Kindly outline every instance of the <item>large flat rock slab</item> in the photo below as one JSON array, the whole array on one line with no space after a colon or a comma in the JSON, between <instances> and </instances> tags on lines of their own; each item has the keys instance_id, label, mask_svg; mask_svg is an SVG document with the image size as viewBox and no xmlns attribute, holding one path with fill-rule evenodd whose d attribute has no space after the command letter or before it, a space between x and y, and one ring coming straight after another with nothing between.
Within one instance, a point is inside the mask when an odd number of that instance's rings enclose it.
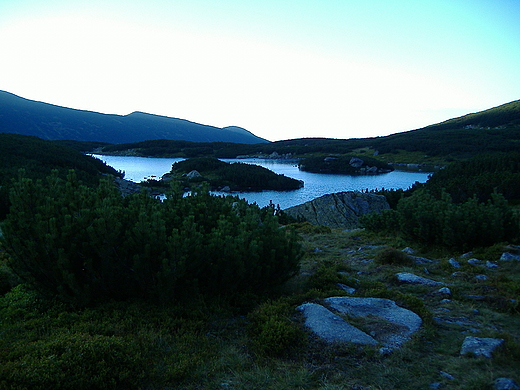
<instances>
[{"instance_id":1,"label":"large flat rock slab","mask_svg":"<svg viewBox=\"0 0 520 390\"><path fill-rule=\"evenodd\" d=\"M302 312L305 318L305 325L313 331L318 336L330 342L349 342L358 344L375 345L379 342L369 335L355 327L323 306L315 303L306 303L296 308Z\"/></svg>"},{"instance_id":2,"label":"large flat rock slab","mask_svg":"<svg viewBox=\"0 0 520 390\"><path fill-rule=\"evenodd\" d=\"M349 342L358 344L373 345L381 344L387 347L397 348L410 339L411 335L419 329L422 323L421 317L411 311L397 305L389 299L377 298L340 297L332 297L324 300L324 304L306 303L298 307L305 317L305 325L318 336L329 342ZM341 314L350 319L342 318Z\"/></svg>"},{"instance_id":3,"label":"large flat rock slab","mask_svg":"<svg viewBox=\"0 0 520 390\"><path fill-rule=\"evenodd\" d=\"M378 298L340 297L332 297L324 300L325 303L335 310L353 317L361 317L366 327L370 329L370 334L385 346L398 347L405 342L409 340L410 336L419 329L422 324L422 319L415 313L399 306L393 301L388 299Z\"/></svg>"}]
</instances>

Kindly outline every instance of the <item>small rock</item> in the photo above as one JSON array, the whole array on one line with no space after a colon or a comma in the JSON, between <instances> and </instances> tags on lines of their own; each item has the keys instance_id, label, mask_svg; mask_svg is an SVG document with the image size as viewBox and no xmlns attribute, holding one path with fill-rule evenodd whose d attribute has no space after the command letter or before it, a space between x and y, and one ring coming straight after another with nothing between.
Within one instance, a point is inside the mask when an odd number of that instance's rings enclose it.
<instances>
[{"instance_id":1,"label":"small rock","mask_svg":"<svg viewBox=\"0 0 520 390\"><path fill-rule=\"evenodd\" d=\"M443 299L439 302L442 304L446 304L451 303L451 300L449 299Z\"/></svg>"},{"instance_id":2,"label":"small rock","mask_svg":"<svg viewBox=\"0 0 520 390\"><path fill-rule=\"evenodd\" d=\"M346 292L351 295L355 293L356 291L356 289L352 287L350 287L344 284L338 283L337 286L338 287Z\"/></svg>"},{"instance_id":3,"label":"small rock","mask_svg":"<svg viewBox=\"0 0 520 390\"><path fill-rule=\"evenodd\" d=\"M498 264L494 263L490 261L486 261L486 267L490 269L498 268Z\"/></svg>"},{"instance_id":4,"label":"small rock","mask_svg":"<svg viewBox=\"0 0 520 390\"><path fill-rule=\"evenodd\" d=\"M515 255L508 252L505 252L501 255L500 260L503 261L510 261L515 260L520 261L520 255Z\"/></svg>"},{"instance_id":5,"label":"small rock","mask_svg":"<svg viewBox=\"0 0 520 390\"><path fill-rule=\"evenodd\" d=\"M489 278L485 275L481 274L480 275L476 275L475 278L477 280L481 281L485 281Z\"/></svg>"},{"instance_id":6,"label":"small rock","mask_svg":"<svg viewBox=\"0 0 520 390\"><path fill-rule=\"evenodd\" d=\"M430 273L428 269L427 268L423 268L425 269L423 270L426 275L430 275Z\"/></svg>"},{"instance_id":7,"label":"small rock","mask_svg":"<svg viewBox=\"0 0 520 390\"><path fill-rule=\"evenodd\" d=\"M475 258L472 258L467 261L468 263L469 264L474 266L478 266L482 265L483 262Z\"/></svg>"},{"instance_id":8,"label":"small rock","mask_svg":"<svg viewBox=\"0 0 520 390\"><path fill-rule=\"evenodd\" d=\"M402 273L397 273L397 279L401 282L409 283L414 284L420 284L432 286L439 286L443 284L444 283L439 282L412 274L413 273L400 272Z\"/></svg>"},{"instance_id":9,"label":"small rock","mask_svg":"<svg viewBox=\"0 0 520 390\"><path fill-rule=\"evenodd\" d=\"M461 267L460 263L453 258L452 258L448 260L448 263L454 268L459 268Z\"/></svg>"},{"instance_id":10,"label":"small rock","mask_svg":"<svg viewBox=\"0 0 520 390\"><path fill-rule=\"evenodd\" d=\"M432 389L440 389L442 386L443 385L439 382L436 382L432 383L428 386Z\"/></svg>"},{"instance_id":11,"label":"small rock","mask_svg":"<svg viewBox=\"0 0 520 390\"><path fill-rule=\"evenodd\" d=\"M455 272L450 276L455 277L464 277L465 275L465 273L460 271L457 271Z\"/></svg>"},{"instance_id":12,"label":"small rock","mask_svg":"<svg viewBox=\"0 0 520 390\"><path fill-rule=\"evenodd\" d=\"M451 290L447 287L443 287L438 290L438 293L446 295L451 295Z\"/></svg>"},{"instance_id":13,"label":"small rock","mask_svg":"<svg viewBox=\"0 0 520 390\"><path fill-rule=\"evenodd\" d=\"M395 351L391 348L383 347L379 349L379 352L380 356L388 356L390 355Z\"/></svg>"},{"instance_id":14,"label":"small rock","mask_svg":"<svg viewBox=\"0 0 520 390\"><path fill-rule=\"evenodd\" d=\"M494 350L505 343L503 339L489 338L479 338L477 337L469 336L464 339L460 352L460 355L465 355L471 353L477 356L483 356L489 358L491 358Z\"/></svg>"},{"instance_id":15,"label":"small rock","mask_svg":"<svg viewBox=\"0 0 520 390\"><path fill-rule=\"evenodd\" d=\"M520 390L520 386L517 385L515 381L509 378L499 378L495 380L494 385L494 389L497 390Z\"/></svg>"},{"instance_id":16,"label":"small rock","mask_svg":"<svg viewBox=\"0 0 520 390\"><path fill-rule=\"evenodd\" d=\"M468 258L472 256L473 254L473 252L468 252L460 256L460 258Z\"/></svg>"},{"instance_id":17,"label":"small rock","mask_svg":"<svg viewBox=\"0 0 520 390\"><path fill-rule=\"evenodd\" d=\"M415 256L410 256L410 257L415 263L420 264L433 263L433 261L429 259L421 257Z\"/></svg>"},{"instance_id":18,"label":"small rock","mask_svg":"<svg viewBox=\"0 0 520 390\"><path fill-rule=\"evenodd\" d=\"M312 251L315 253L321 253L324 251L319 248L316 248Z\"/></svg>"},{"instance_id":19,"label":"small rock","mask_svg":"<svg viewBox=\"0 0 520 390\"><path fill-rule=\"evenodd\" d=\"M445 378L450 380L454 380L455 378L454 376L446 372L442 371L440 371L440 375Z\"/></svg>"},{"instance_id":20,"label":"small rock","mask_svg":"<svg viewBox=\"0 0 520 390\"><path fill-rule=\"evenodd\" d=\"M415 250L411 249L413 248L407 247L405 248L401 251L407 254L412 255L415 253Z\"/></svg>"}]
</instances>

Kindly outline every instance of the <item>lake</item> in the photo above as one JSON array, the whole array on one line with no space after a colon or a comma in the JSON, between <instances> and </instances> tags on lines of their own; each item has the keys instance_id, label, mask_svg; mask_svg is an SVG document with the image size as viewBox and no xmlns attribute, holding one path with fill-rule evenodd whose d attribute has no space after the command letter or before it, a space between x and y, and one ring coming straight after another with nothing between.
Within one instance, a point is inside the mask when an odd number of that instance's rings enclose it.
<instances>
[{"instance_id":1,"label":"lake","mask_svg":"<svg viewBox=\"0 0 520 390\"><path fill-rule=\"evenodd\" d=\"M360 191L380 189L406 189L410 187L416 182L425 183L431 173L421 172L397 171L375 175L361 175L357 176L345 175L312 173L299 170L295 161L263 159L220 159L227 162L239 162L259 165L272 171L304 182L304 187L291 191L284 191L242 192L233 194L245 199L250 203L255 203L262 207L266 206L271 202L283 209L307 202L326 194L347 191ZM137 182L149 179L159 179L164 174L169 172L173 163L184 160L183 158L162 158L102 155L92 155L114 168L125 172L125 179ZM227 193L213 192L219 195L226 195Z\"/></svg>"}]
</instances>

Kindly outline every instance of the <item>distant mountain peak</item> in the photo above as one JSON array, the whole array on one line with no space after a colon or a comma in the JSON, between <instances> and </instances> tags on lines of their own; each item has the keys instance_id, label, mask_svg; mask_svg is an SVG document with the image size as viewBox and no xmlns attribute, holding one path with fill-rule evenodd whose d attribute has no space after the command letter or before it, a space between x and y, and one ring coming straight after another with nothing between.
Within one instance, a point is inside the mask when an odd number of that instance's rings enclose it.
<instances>
[{"instance_id":1,"label":"distant mountain peak","mask_svg":"<svg viewBox=\"0 0 520 390\"><path fill-rule=\"evenodd\" d=\"M48 140L62 140L93 141L113 143L127 143L158 139L177 140L196 142L226 142L247 144L264 143L269 141L259 137L244 129L238 127L222 128L201 124L187 120L151 114L140 111L135 111L125 116L106 114L68 108L26 99L5 91L0 91L0 133L11 133L36 136Z\"/></svg>"}]
</instances>

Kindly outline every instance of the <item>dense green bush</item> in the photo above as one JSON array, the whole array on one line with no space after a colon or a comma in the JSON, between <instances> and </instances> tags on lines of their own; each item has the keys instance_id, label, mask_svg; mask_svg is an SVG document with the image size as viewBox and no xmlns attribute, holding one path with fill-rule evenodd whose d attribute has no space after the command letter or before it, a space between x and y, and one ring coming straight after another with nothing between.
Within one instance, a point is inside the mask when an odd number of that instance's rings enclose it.
<instances>
[{"instance_id":1,"label":"dense green bush","mask_svg":"<svg viewBox=\"0 0 520 390\"><path fill-rule=\"evenodd\" d=\"M143 193L123 198L107 177L95 190L82 185L72 170L66 182L54 174L42 182L21 177L11 191L12 207L3 227L4 235L3 243L11 258L11 267L25 281L46 295L53 296L82 305L108 299L149 298L155 301L170 302L194 294L231 296L248 292L260 294L275 288L287 280L296 271L301 252L295 237L289 229L281 229L273 213L248 204L236 197L213 197L205 190L200 190L185 198L180 190L172 191L163 202Z\"/></svg>"},{"instance_id":2,"label":"dense green bush","mask_svg":"<svg viewBox=\"0 0 520 390\"><path fill-rule=\"evenodd\" d=\"M391 247L386 247L379 251L376 255L374 259L375 263L379 264L390 265L409 265L413 264L412 259L404 252Z\"/></svg>"},{"instance_id":3,"label":"dense green bush","mask_svg":"<svg viewBox=\"0 0 520 390\"><path fill-rule=\"evenodd\" d=\"M442 191L448 192L452 197L455 203L460 203L466 201L473 196L477 196L478 200L483 202L490 198L492 193L495 191L503 194L506 199L520 201L520 153L517 151L506 153L496 153L479 155L471 159L452 163L446 169L438 171L430 178L426 184L426 188L436 197L440 197Z\"/></svg>"},{"instance_id":4,"label":"dense green bush","mask_svg":"<svg viewBox=\"0 0 520 390\"><path fill-rule=\"evenodd\" d=\"M453 202L450 195L444 192L439 199L424 190L419 190L409 197L404 198L398 202L397 210L389 210L379 214L374 214L364 217L360 220L366 228L376 231L390 231L399 232L409 239L431 245L439 245L462 251L471 249L475 247L492 245L496 243L514 240L518 238L520 226L518 216L514 213L502 195L497 193L492 194L491 199L486 202L479 202L476 197L471 198L465 202L458 204Z\"/></svg>"}]
</instances>

